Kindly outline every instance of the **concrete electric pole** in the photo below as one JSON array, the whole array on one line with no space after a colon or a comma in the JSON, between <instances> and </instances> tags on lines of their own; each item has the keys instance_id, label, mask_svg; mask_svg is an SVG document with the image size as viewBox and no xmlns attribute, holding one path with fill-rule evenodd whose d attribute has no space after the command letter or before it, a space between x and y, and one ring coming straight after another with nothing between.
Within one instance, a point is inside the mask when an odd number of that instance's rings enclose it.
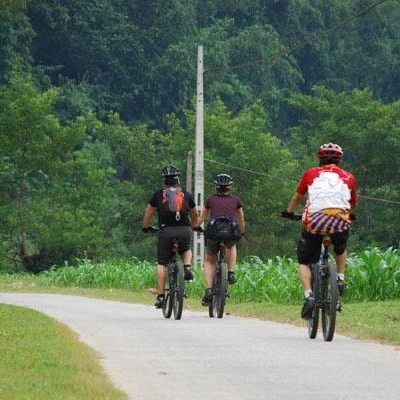
<instances>
[{"instance_id":1,"label":"concrete electric pole","mask_svg":"<svg viewBox=\"0 0 400 400\"><path fill-rule=\"evenodd\" d=\"M196 119L196 138L195 161L195 183L194 181L195 188L194 192L195 196L194 198L197 206L198 213L200 213L204 205L204 137L203 114L204 97L203 94L203 76L204 72L203 57L203 46L199 45L198 48L197 75L197 96ZM204 257L204 236L196 233L194 235L194 243L193 258L196 263L203 265Z\"/></svg>"}]
</instances>

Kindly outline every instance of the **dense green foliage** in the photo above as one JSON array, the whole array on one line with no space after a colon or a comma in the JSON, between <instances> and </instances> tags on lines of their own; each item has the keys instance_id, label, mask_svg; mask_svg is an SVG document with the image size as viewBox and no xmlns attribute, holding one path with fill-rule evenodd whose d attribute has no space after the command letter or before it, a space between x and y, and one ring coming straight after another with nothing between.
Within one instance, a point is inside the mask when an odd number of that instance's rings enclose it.
<instances>
[{"instance_id":1,"label":"dense green foliage","mask_svg":"<svg viewBox=\"0 0 400 400\"><path fill-rule=\"evenodd\" d=\"M329 1L265 0L216 1L177 0L172 2L145 0L105 2L101 0L53 1L0 1L0 243L0 269L38 271L80 259L102 260L111 257L136 257L149 259L154 253L154 238L143 236L140 231L142 215L150 195L160 184L160 170L167 163L176 163L184 172L188 153L194 150L197 45L204 45L205 145L206 196L212 194L211 177L218 172L231 173L235 179L235 192L244 200L247 223L247 239L241 244L240 256L257 256L263 260L277 256L293 257L299 226L278 218L279 211L285 207L303 169L315 164L315 150L321 143L332 141L340 143L346 151L345 166L357 176L362 196L350 246L354 249L364 248L373 241L381 248L398 245L399 229L396 217L399 202L398 161L396 157L400 143L399 66L400 34L398 28L400 10L395 1L387 0L375 7L368 7L374 1L356 0Z\"/></svg>"}]
</instances>

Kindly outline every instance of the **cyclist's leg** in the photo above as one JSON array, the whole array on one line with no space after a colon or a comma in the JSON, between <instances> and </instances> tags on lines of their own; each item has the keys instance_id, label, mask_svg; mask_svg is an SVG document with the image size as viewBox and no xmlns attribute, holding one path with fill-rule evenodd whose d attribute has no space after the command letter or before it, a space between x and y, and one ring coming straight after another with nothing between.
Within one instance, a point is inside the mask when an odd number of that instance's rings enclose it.
<instances>
[{"instance_id":1,"label":"cyclist's leg","mask_svg":"<svg viewBox=\"0 0 400 400\"><path fill-rule=\"evenodd\" d=\"M164 294L165 292L165 285L166 281L167 271L166 265L158 264L157 267L157 280L158 290L158 294Z\"/></svg>"},{"instance_id":2,"label":"cyclist's leg","mask_svg":"<svg viewBox=\"0 0 400 400\"><path fill-rule=\"evenodd\" d=\"M310 264L318 262L321 249L322 241L322 236L317 234L312 234L304 230L303 230L299 241L297 246L298 268L301 281L304 291L308 293L311 289L311 272L309 266Z\"/></svg>"},{"instance_id":3,"label":"cyclist's leg","mask_svg":"<svg viewBox=\"0 0 400 400\"><path fill-rule=\"evenodd\" d=\"M156 275L157 277L157 284L158 294L155 305L157 308L161 304L165 295L165 287L167 274L167 270L166 266L168 262L170 255L171 250L170 239L166 228L159 231L157 245L157 256L158 262Z\"/></svg>"},{"instance_id":4,"label":"cyclist's leg","mask_svg":"<svg viewBox=\"0 0 400 400\"><path fill-rule=\"evenodd\" d=\"M228 271L230 271L234 272L235 270L237 255L237 250L236 243L234 242L229 242L227 243L226 244L226 259Z\"/></svg>"},{"instance_id":5,"label":"cyclist's leg","mask_svg":"<svg viewBox=\"0 0 400 400\"><path fill-rule=\"evenodd\" d=\"M211 288L213 283L214 273L214 268L215 256L213 255L206 254L205 256L204 269L204 274L205 284L206 288Z\"/></svg>"},{"instance_id":6,"label":"cyclist's leg","mask_svg":"<svg viewBox=\"0 0 400 400\"><path fill-rule=\"evenodd\" d=\"M345 281L345 271L347 255L347 243L349 236L349 230L332 235L331 236L331 240L334 247L334 252L337 269L337 282L340 296L344 294L346 288Z\"/></svg>"},{"instance_id":7,"label":"cyclist's leg","mask_svg":"<svg viewBox=\"0 0 400 400\"><path fill-rule=\"evenodd\" d=\"M193 274L191 270L192 260L192 253L191 246L192 232L189 226L181 226L176 228L176 235L179 239L179 252L181 256L184 267L185 279L187 281L193 281Z\"/></svg>"},{"instance_id":8,"label":"cyclist's leg","mask_svg":"<svg viewBox=\"0 0 400 400\"><path fill-rule=\"evenodd\" d=\"M301 317L305 319L310 319L312 315L312 311L314 306L314 299L311 286L311 270L309 265L318 261L322 243L322 236L318 235L314 235L308 232L303 231L297 247L298 269L304 292L304 303L301 312Z\"/></svg>"},{"instance_id":9,"label":"cyclist's leg","mask_svg":"<svg viewBox=\"0 0 400 400\"><path fill-rule=\"evenodd\" d=\"M218 242L207 239L205 250L204 274L205 286L205 293L202 299L202 305L208 305L211 300L212 295L211 290L213 285L214 273L214 267L215 257L218 250Z\"/></svg>"},{"instance_id":10,"label":"cyclist's leg","mask_svg":"<svg viewBox=\"0 0 400 400\"><path fill-rule=\"evenodd\" d=\"M229 242L227 243L226 244L226 259L228 271L228 280L229 284L233 284L236 283L235 271L237 255L237 250L236 243L234 242Z\"/></svg>"},{"instance_id":11,"label":"cyclist's leg","mask_svg":"<svg viewBox=\"0 0 400 400\"><path fill-rule=\"evenodd\" d=\"M345 269L347 254L347 250L344 250L343 253L339 254L336 254L335 252L335 259L337 267L337 273L339 274L343 274L344 277Z\"/></svg>"},{"instance_id":12,"label":"cyclist's leg","mask_svg":"<svg viewBox=\"0 0 400 400\"><path fill-rule=\"evenodd\" d=\"M302 286L306 297L312 292L311 287L311 271L308 265L300 263L299 262L298 269Z\"/></svg>"},{"instance_id":13,"label":"cyclist's leg","mask_svg":"<svg viewBox=\"0 0 400 400\"><path fill-rule=\"evenodd\" d=\"M165 289L167 273L167 269L165 265L159 264L157 266L157 279L158 293L155 304L156 308L161 308L165 297Z\"/></svg>"}]
</instances>

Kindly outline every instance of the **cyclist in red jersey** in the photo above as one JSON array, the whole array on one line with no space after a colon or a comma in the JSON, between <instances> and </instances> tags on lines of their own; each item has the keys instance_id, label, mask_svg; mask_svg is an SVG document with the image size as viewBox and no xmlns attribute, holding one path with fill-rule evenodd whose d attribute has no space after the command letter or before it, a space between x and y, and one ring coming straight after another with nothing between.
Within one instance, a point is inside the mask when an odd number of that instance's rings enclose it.
<instances>
[{"instance_id":1,"label":"cyclist in red jersey","mask_svg":"<svg viewBox=\"0 0 400 400\"><path fill-rule=\"evenodd\" d=\"M233 183L233 179L228 174L219 174L213 179L216 186L216 193L207 199L205 205L197 222L197 227L193 228L198 231L200 226L206 219L215 220L219 217L226 217L236 222L240 233L243 237L245 229L245 222L242 202L239 198L231 193L231 187ZM206 251L204 267L204 273L206 289L202 302L204 306L208 305L212 297L211 287L212 288L214 273L214 261L219 248L219 241L206 239ZM225 243L226 251L228 274L228 283L233 284L236 282L235 269L237 254L236 240L232 240Z\"/></svg>"},{"instance_id":2,"label":"cyclist in red jersey","mask_svg":"<svg viewBox=\"0 0 400 400\"><path fill-rule=\"evenodd\" d=\"M304 228L297 246L297 254L299 265L299 272L305 297L301 315L304 319L310 319L314 301L311 286L311 273L309 264L318 262L323 236L330 235L334 250L335 259L337 267L337 282L340 295L344 294L345 288L344 274L347 253L346 249L351 222L355 217L354 211L358 201L356 180L351 173L339 167L344 152L338 144L329 143L321 146L317 153L319 160L319 166L305 171L286 210L281 213L282 217L293 218L294 212L304 195L308 195L302 218Z\"/></svg>"}]
</instances>

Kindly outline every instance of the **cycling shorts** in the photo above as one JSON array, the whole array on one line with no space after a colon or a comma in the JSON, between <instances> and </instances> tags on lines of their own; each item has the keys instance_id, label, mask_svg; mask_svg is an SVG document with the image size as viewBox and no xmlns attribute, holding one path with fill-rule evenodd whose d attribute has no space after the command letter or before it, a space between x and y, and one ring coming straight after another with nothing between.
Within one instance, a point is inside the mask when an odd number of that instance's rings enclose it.
<instances>
[{"instance_id":1,"label":"cycling shorts","mask_svg":"<svg viewBox=\"0 0 400 400\"><path fill-rule=\"evenodd\" d=\"M297 246L297 251L298 263L307 265L318 262L320 257L322 243L324 235L314 234L303 230L302 234ZM349 229L342 232L330 235L331 240L333 247L334 253L337 255L341 255L346 249L349 236Z\"/></svg>"},{"instance_id":2,"label":"cycling shorts","mask_svg":"<svg viewBox=\"0 0 400 400\"><path fill-rule=\"evenodd\" d=\"M178 239L178 252L181 256L185 252L191 249L192 231L189 226L165 226L158 232L157 253L158 264L163 265L167 265L171 257L172 239Z\"/></svg>"},{"instance_id":3,"label":"cycling shorts","mask_svg":"<svg viewBox=\"0 0 400 400\"><path fill-rule=\"evenodd\" d=\"M207 255L211 256L215 256L218 253L220 241L208 239L206 239L205 250ZM229 249L236 245L237 241L229 241L225 242L225 247Z\"/></svg>"}]
</instances>

